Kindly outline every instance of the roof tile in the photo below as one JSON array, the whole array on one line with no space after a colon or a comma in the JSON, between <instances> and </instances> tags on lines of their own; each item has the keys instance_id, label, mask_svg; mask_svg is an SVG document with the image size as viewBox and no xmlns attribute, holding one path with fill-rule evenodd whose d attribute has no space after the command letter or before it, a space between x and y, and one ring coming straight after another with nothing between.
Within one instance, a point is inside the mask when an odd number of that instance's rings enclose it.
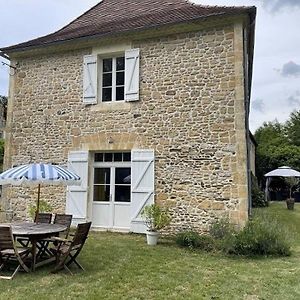
<instances>
[{"instance_id":1,"label":"roof tile","mask_svg":"<svg viewBox=\"0 0 300 300\"><path fill-rule=\"evenodd\" d=\"M54 43L66 41L84 37L94 36L101 37L131 31L151 28L169 24L173 24L195 20L201 18L206 18L210 16L244 14L250 14L251 19L255 17L255 7L234 7L212 6L195 5L185 0L104 0L61 29L51 34L22 43L1 49L4 52L11 52L28 48L34 48Z\"/></svg>"}]
</instances>

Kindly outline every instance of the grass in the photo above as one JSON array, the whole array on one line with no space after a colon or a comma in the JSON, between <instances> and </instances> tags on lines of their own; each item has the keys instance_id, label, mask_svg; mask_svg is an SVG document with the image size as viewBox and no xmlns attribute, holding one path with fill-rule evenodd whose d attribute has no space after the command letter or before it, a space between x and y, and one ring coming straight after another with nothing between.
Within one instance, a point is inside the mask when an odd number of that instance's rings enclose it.
<instances>
[{"instance_id":1,"label":"grass","mask_svg":"<svg viewBox=\"0 0 300 300\"><path fill-rule=\"evenodd\" d=\"M172 241L165 239L156 247L150 247L146 245L144 236L107 233L91 233L88 241L80 256L80 262L86 268L86 272L77 271L73 277L63 272L56 274L49 274L50 268L39 269L34 274L18 273L13 281L0 281L0 299L114 299L244 299L248 300L261 299L300 299L300 237L297 231L300 227L300 204L296 205L295 211L287 211L283 203L275 203L265 209L268 213L286 224L294 235L293 252L292 257L250 259L238 257L228 257L222 254L214 254L178 248Z\"/></svg>"}]
</instances>

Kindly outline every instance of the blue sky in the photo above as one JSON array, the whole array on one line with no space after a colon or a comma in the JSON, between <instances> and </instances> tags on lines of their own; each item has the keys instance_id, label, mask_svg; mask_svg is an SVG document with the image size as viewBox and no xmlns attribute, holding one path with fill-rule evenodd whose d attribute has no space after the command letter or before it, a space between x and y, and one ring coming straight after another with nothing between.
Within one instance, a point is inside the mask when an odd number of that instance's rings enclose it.
<instances>
[{"instance_id":1,"label":"blue sky","mask_svg":"<svg viewBox=\"0 0 300 300\"><path fill-rule=\"evenodd\" d=\"M279 120L281 122L285 121L293 110L300 108L300 0L193 0L196 4L213 5L254 5L258 8L253 79L250 121L250 126L253 131L265 121ZM18 43L50 33L65 25L94 5L100 0L9 0L0 0L1 22L2 26L0 38L0 47L6 46ZM0 63L0 95L8 95L8 68ZM4 60L0 57L0 62Z\"/></svg>"}]
</instances>

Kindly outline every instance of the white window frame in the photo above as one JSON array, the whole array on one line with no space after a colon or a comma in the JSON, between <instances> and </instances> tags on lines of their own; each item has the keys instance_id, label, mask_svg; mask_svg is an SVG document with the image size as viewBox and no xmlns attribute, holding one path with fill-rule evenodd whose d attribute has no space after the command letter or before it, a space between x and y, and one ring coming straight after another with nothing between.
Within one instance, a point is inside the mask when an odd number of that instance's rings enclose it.
<instances>
[{"instance_id":1,"label":"white window frame","mask_svg":"<svg viewBox=\"0 0 300 300\"><path fill-rule=\"evenodd\" d=\"M116 65L116 59L119 57L124 57L124 62L125 60L125 52L120 52L122 53L114 53L110 55L100 56L98 56L99 67L98 72L98 76L99 96L99 103L112 103L121 102L119 103L125 102L125 77L126 73L125 66L125 61L124 64L124 86L123 84L124 92L124 99L122 100L116 100L116 88L121 86L116 86L116 72L117 74ZM103 79L103 60L105 59L112 59L112 100L110 101L103 101L102 97L103 89L102 83Z\"/></svg>"}]
</instances>

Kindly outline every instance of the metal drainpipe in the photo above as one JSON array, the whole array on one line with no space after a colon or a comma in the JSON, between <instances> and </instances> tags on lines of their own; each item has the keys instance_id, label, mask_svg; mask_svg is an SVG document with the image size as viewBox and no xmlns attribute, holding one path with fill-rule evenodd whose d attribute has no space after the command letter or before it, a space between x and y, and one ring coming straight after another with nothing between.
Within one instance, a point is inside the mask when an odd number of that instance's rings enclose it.
<instances>
[{"instance_id":1,"label":"metal drainpipe","mask_svg":"<svg viewBox=\"0 0 300 300\"><path fill-rule=\"evenodd\" d=\"M247 167L246 165L247 171L248 193L248 216L251 216L252 212L252 201L251 184L252 186L250 163L250 140L249 121L250 105L249 76L249 70L248 49L248 45L249 41L248 36L248 27L244 28L244 79L245 101L245 112L246 116L245 117L246 141L246 145Z\"/></svg>"}]
</instances>

